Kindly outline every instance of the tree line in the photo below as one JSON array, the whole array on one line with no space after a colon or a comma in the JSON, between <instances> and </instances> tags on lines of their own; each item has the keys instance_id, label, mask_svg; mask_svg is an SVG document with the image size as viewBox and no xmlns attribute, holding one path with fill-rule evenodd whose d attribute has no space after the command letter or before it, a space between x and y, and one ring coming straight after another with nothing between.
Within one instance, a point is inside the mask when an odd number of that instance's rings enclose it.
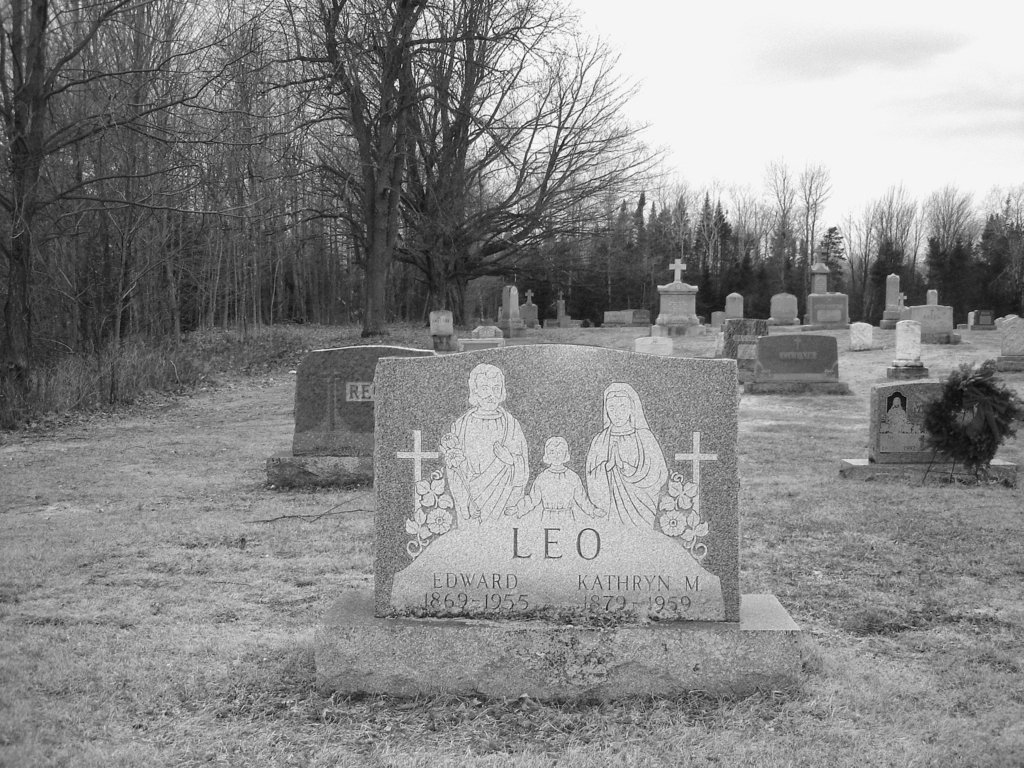
<instances>
[{"instance_id":1,"label":"tree line","mask_svg":"<svg viewBox=\"0 0 1024 768\"><path fill-rule=\"evenodd\" d=\"M848 290L856 317L879 317L878 274L899 271L910 296L926 278L946 296L1019 311L1024 300L1021 192L1013 192L979 224L973 207L964 222L963 195L953 189L913 210L898 189L840 225L823 226L830 185L827 169L815 165L795 174L781 162L768 166L763 190L692 190L670 183L660 154L643 145L641 128L624 115L634 87L618 73L615 53L581 33L577 19L555 0L294 0L257 5L251 0L9 0L0 7L0 303L0 380L25 383L33 366L64 355L97 352L133 337L176 341L189 331L219 327L247 328L280 322L361 323L364 335L380 334L391 319L423 319L432 308L452 309L459 324L473 321L465 296L473 279L489 276L531 283L539 303L551 303L562 290L574 315L599 321L604 309L657 308L656 284L668 281L667 263L682 257L704 314L722 307L725 295L736 290L747 297L748 314L765 316L772 292L806 293L811 263L824 258Z\"/></svg>"}]
</instances>

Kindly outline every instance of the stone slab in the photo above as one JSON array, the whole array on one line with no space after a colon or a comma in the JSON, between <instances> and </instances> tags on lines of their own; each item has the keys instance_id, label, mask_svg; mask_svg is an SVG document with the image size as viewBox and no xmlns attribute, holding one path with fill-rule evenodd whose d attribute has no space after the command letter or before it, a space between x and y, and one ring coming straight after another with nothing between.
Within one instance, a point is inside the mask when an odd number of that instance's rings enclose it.
<instances>
[{"instance_id":1,"label":"stone slab","mask_svg":"<svg viewBox=\"0 0 1024 768\"><path fill-rule=\"evenodd\" d=\"M604 315L602 325L606 327L620 327L647 326L651 324L650 313L648 310L638 310L628 309L624 310L605 311Z\"/></svg>"},{"instance_id":2,"label":"stone slab","mask_svg":"<svg viewBox=\"0 0 1024 768\"><path fill-rule=\"evenodd\" d=\"M929 377L929 372L928 368L922 365L918 366L907 365L907 366L894 365L886 368L886 379L901 381L906 380L925 379Z\"/></svg>"},{"instance_id":3,"label":"stone slab","mask_svg":"<svg viewBox=\"0 0 1024 768\"><path fill-rule=\"evenodd\" d=\"M635 339L633 352L639 353L666 356L671 356L674 351L674 344L671 337L664 337L649 336Z\"/></svg>"},{"instance_id":4,"label":"stone slab","mask_svg":"<svg viewBox=\"0 0 1024 768\"><path fill-rule=\"evenodd\" d=\"M755 363L757 358L757 344L760 337L768 336L769 332L768 321L763 319L727 319L723 324L723 338L722 357L736 360L738 380L742 383L753 380Z\"/></svg>"},{"instance_id":5,"label":"stone slab","mask_svg":"<svg viewBox=\"0 0 1024 768\"><path fill-rule=\"evenodd\" d=\"M458 339L458 352L474 351L482 349L486 349L501 348L506 346L506 339L500 336L496 338L480 338Z\"/></svg>"},{"instance_id":6,"label":"stone slab","mask_svg":"<svg viewBox=\"0 0 1024 768\"><path fill-rule=\"evenodd\" d=\"M752 380L757 384L771 382L838 382L838 345L835 337L826 335L786 334L758 337L756 344L756 357Z\"/></svg>"},{"instance_id":7,"label":"stone slab","mask_svg":"<svg viewBox=\"0 0 1024 768\"><path fill-rule=\"evenodd\" d=\"M309 488L340 487L373 483L373 461L371 456L293 456L283 454L266 459L267 484L279 488Z\"/></svg>"},{"instance_id":8,"label":"stone slab","mask_svg":"<svg viewBox=\"0 0 1024 768\"><path fill-rule=\"evenodd\" d=\"M961 336L957 333L950 331L928 332L922 331L921 336L921 342L928 344L937 344L935 345L946 344L953 345L961 343Z\"/></svg>"},{"instance_id":9,"label":"stone slab","mask_svg":"<svg viewBox=\"0 0 1024 768\"><path fill-rule=\"evenodd\" d=\"M434 356L434 351L385 345L356 345L347 347L311 351L302 360L297 370L295 402L295 427L292 450L293 455L373 456L374 407L373 379L377 360L387 356ZM439 337L449 342L452 336Z\"/></svg>"},{"instance_id":10,"label":"stone slab","mask_svg":"<svg viewBox=\"0 0 1024 768\"><path fill-rule=\"evenodd\" d=\"M1001 356L996 358L996 367L999 372L1024 372L1024 356Z\"/></svg>"},{"instance_id":11,"label":"stone slab","mask_svg":"<svg viewBox=\"0 0 1024 768\"><path fill-rule=\"evenodd\" d=\"M743 390L745 394L804 394L827 395L848 395L852 393L846 382L836 381L830 382L792 381L754 381L744 383Z\"/></svg>"},{"instance_id":12,"label":"stone slab","mask_svg":"<svg viewBox=\"0 0 1024 768\"><path fill-rule=\"evenodd\" d=\"M655 325L651 326L651 337L671 337L694 336L704 335L707 330L706 326L697 324L691 325Z\"/></svg>"},{"instance_id":13,"label":"stone slab","mask_svg":"<svg viewBox=\"0 0 1024 768\"><path fill-rule=\"evenodd\" d=\"M904 482L909 484L936 483L947 483L951 480L971 482L975 479L973 474L966 471L963 466L939 461L932 464L910 463L879 463L871 462L867 459L845 459L840 462L840 476L849 479L867 481L875 480ZM993 459L989 471L989 478L1010 487L1016 487L1018 465L1001 459Z\"/></svg>"},{"instance_id":14,"label":"stone slab","mask_svg":"<svg viewBox=\"0 0 1024 768\"><path fill-rule=\"evenodd\" d=\"M377 493L375 587L378 615L496 617L513 618L552 611L573 617L647 615L662 620L738 620L739 580L736 374L734 361L659 357L596 347L544 344L425 359L382 358L374 377L377 397L375 484Z\"/></svg>"},{"instance_id":15,"label":"stone slab","mask_svg":"<svg viewBox=\"0 0 1024 768\"><path fill-rule=\"evenodd\" d=\"M315 636L317 684L323 695L385 694L402 697L444 694L513 698L525 695L543 701L603 701L642 696L674 697L695 691L741 696L757 691L799 687L803 677L802 668L810 653L810 641L773 595L742 595L738 622L659 622L598 627L537 621L503 621L460 619L375 618L370 594L351 591L329 610Z\"/></svg>"}]
</instances>

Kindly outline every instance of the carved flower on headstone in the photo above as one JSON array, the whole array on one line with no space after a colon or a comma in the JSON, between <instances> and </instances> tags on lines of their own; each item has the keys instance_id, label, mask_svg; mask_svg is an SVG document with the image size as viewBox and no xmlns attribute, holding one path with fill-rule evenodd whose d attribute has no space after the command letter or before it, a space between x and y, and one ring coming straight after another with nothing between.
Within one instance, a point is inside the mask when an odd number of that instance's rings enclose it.
<instances>
[{"instance_id":1,"label":"carved flower on headstone","mask_svg":"<svg viewBox=\"0 0 1024 768\"><path fill-rule=\"evenodd\" d=\"M451 529L453 520L452 514L447 508L439 506L426 513L426 526L430 532L436 535L440 535L446 533ZM442 499L447 499L449 508L451 505L451 500L447 497L442 497Z\"/></svg>"},{"instance_id":2,"label":"carved flower on headstone","mask_svg":"<svg viewBox=\"0 0 1024 768\"><path fill-rule=\"evenodd\" d=\"M661 529L666 535L674 537L684 534L686 522L686 515L682 512L675 509L670 509L659 516L659 520Z\"/></svg>"},{"instance_id":3,"label":"carved flower on headstone","mask_svg":"<svg viewBox=\"0 0 1024 768\"><path fill-rule=\"evenodd\" d=\"M421 480L416 485L416 490L418 497L418 504L425 509L427 509L437 506L438 498L445 490L445 484L443 479L432 479L430 480Z\"/></svg>"},{"instance_id":4,"label":"carved flower on headstone","mask_svg":"<svg viewBox=\"0 0 1024 768\"><path fill-rule=\"evenodd\" d=\"M685 519L686 526L681 535L684 542L692 545L697 539L707 535L709 531L709 527L707 522L701 522L700 518L696 512L690 512Z\"/></svg>"}]
</instances>

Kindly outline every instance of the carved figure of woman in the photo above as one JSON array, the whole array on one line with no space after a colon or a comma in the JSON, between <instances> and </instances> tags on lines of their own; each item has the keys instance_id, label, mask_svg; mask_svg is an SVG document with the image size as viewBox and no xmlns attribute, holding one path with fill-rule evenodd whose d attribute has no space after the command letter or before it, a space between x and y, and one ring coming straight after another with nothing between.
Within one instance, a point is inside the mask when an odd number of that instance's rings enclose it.
<instances>
[{"instance_id":1,"label":"carved figure of woman","mask_svg":"<svg viewBox=\"0 0 1024 768\"><path fill-rule=\"evenodd\" d=\"M495 365L479 364L471 371L469 379L469 410L455 420L441 441L441 449L445 462L447 479L459 520L487 521L501 518L506 507L513 506L521 499L528 477L528 448L520 423L502 405L506 398L504 375Z\"/></svg>"},{"instance_id":2,"label":"carved figure of woman","mask_svg":"<svg viewBox=\"0 0 1024 768\"><path fill-rule=\"evenodd\" d=\"M644 523L654 528L659 496L668 479L668 470L661 448L648 426L639 396L630 384L612 383L604 391L604 428L591 442L586 463L586 480L589 498L598 507L608 511L610 518L616 513L620 521L638 525Z\"/></svg>"}]
</instances>

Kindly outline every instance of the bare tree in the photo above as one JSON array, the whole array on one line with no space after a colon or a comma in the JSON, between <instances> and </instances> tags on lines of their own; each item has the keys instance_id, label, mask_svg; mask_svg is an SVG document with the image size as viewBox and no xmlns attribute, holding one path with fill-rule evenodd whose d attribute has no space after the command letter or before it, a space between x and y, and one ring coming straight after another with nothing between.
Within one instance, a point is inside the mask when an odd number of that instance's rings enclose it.
<instances>
[{"instance_id":1,"label":"bare tree","mask_svg":"<svg viewBox=\"0 0 1024 768\"><path fill-rule=\"evenodd\" d=\"M965 244L972 244L976 239L980 231L980 222L974 208L972 195L968 192L962 192L952 185L948 185L928 196L923 208L929 239L934 238L940 252L950 252L958 241Z\"/></svg>"},{"instance_id":2,"label":"bare tree","mask_svg":"<svg viewBox=\"0 0 1024 768\"><path fill-rule=\"evenodd\" d=\"M810 287L810 268L816 258L813 252L817 242L817 225L825 205L831 193L831 180L829 170L822 165L807 165L801 173L798 180L799 200L799 207L802 218L802 236L804 247L805 289Z\"/></svg>"}]
</instances>

